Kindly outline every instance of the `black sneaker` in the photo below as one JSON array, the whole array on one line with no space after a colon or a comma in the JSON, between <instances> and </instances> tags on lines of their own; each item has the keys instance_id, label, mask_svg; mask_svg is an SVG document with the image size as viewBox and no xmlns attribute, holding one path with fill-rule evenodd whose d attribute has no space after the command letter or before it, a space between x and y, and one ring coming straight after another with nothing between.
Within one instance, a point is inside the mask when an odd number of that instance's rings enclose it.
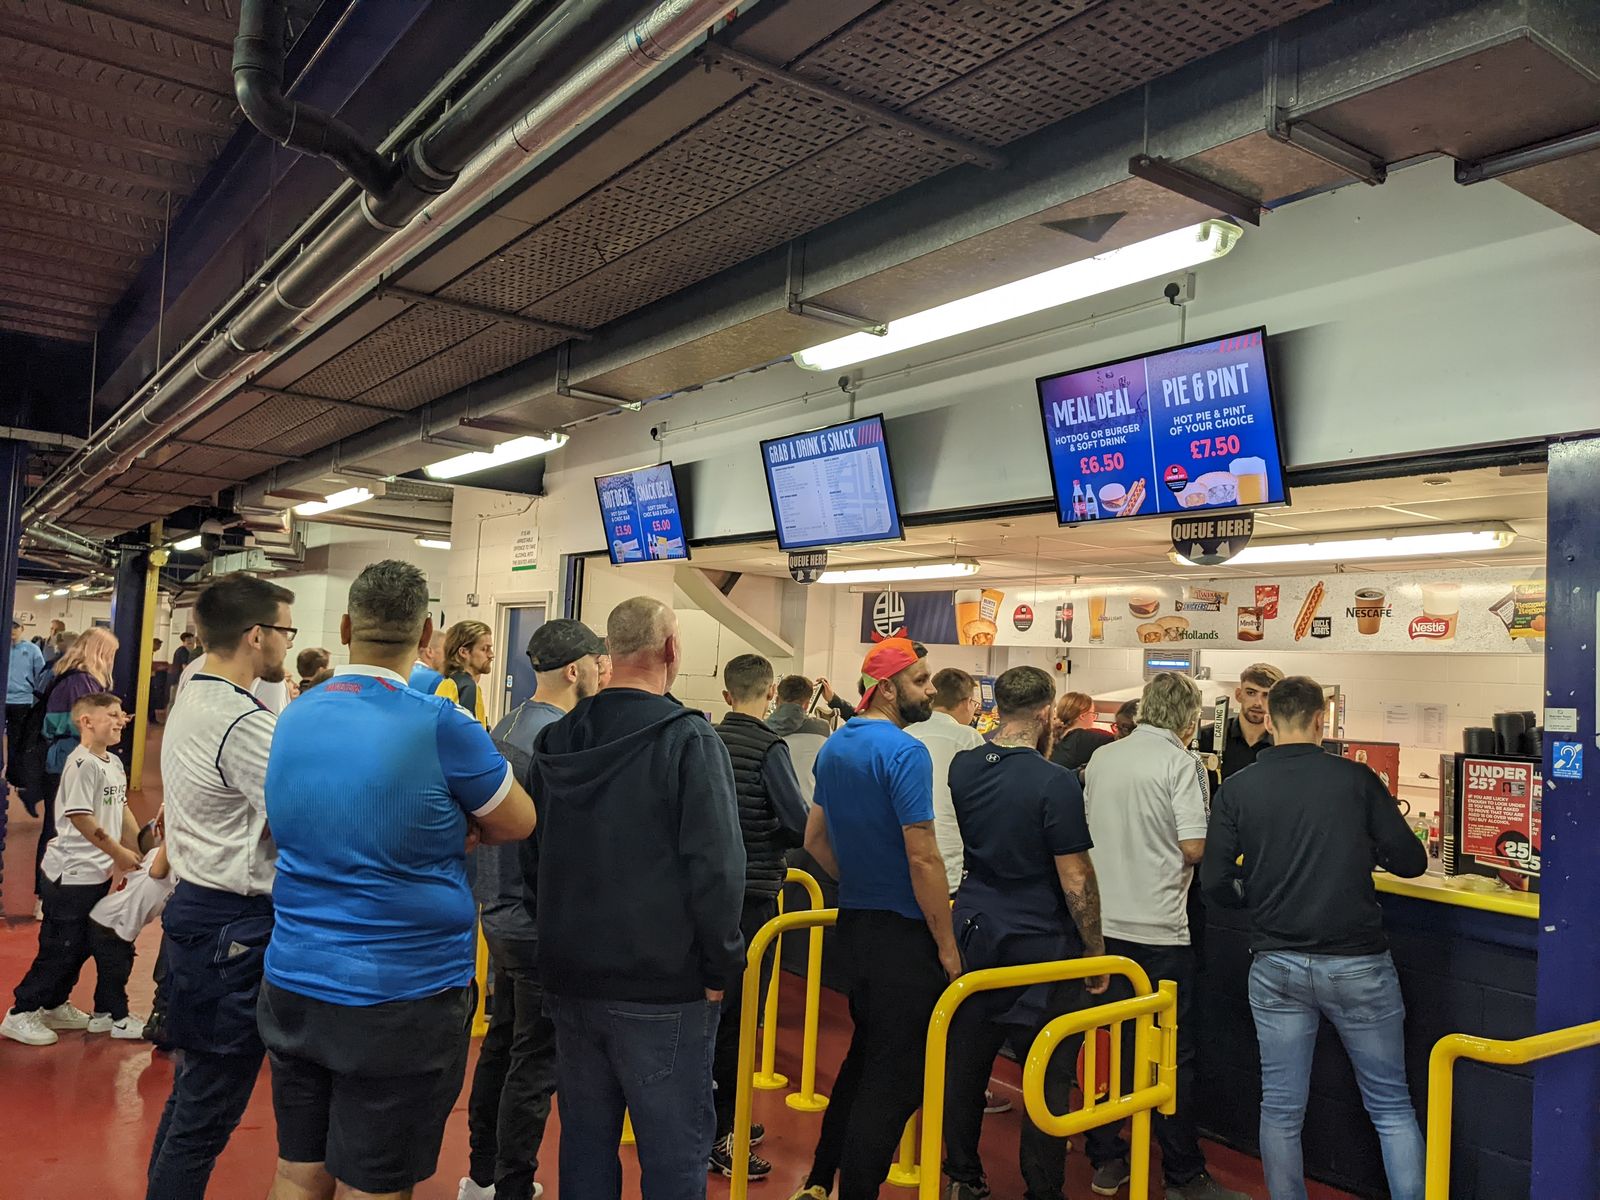
<instances>
[{"instance_id":1,"label":"black sneaker","mask_svg":"<svg viewBox=\"0 0 1600 1200\"><path fill-rule=\"evenodd\" d=\"M715 1143L708 1160L708 1170L732 1179L733 1173L732 1144L732 1135L728 1134ZM748 1176L751 1182L763 1180L769 1176L772 1170L772 1164L752 1152L749 1156Z\"/></svg>"},{"instance_id":2,"label":"black sneaker","mask_svg":"<svg viewBox=\"0 0 1600 1200\"><path fill-rule=\"evenodd\" d=\"M975 1184L962 1181L951 1181L948 1193L948 1200L986 1200L990 1195L990 1190L986 1182L981 1181Z\"/></svg>"},{"instance_id":3,"label":"black sneaker","mask_svg":"<svg viewBox=\"0 0 1600 1200\"><path fill-rule=\"evenodd\" d=\"M766 1132L764 1124L756 1123L751 1125L750 1140L750 1144L752 1148L759 1145L764 1141Z\"/></svg>"}]
</instances>

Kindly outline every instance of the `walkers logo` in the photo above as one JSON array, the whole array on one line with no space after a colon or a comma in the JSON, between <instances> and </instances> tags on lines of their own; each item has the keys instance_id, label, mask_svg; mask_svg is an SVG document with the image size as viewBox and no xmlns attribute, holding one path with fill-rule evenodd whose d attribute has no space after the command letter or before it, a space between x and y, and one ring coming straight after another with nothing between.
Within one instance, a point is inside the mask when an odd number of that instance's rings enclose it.
<instances>
[{"instance_id":1,"label":"walkers logo","mask_svg":"<svg viewBox=\"0 0 1600 1200\"><path fill-rule=\"evenodd\" d=\"M1409 637L1413 640L1447 640L1453 635L1452 621L1425 615L1414 618L1409 625Z\"/></svg>"}]
</instances>

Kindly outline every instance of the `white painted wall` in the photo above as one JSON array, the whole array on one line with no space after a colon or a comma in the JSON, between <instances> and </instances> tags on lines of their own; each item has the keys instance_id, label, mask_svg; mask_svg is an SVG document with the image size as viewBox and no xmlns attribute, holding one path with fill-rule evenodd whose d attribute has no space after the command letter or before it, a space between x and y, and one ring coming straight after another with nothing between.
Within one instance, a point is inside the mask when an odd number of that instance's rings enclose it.
<instances>
[{"instance_id":1,"label":"white painted wall","mask_svg":"<svg viewBox=\"0 0 1600 1200\"><path fill-rule=\"evenodd\" d=\"M56 618L64 621L69 632L80 632L92 626L95 619L110 620L110 599L83 599L76 596L58 597L52 595L46 600L35 599L39 593L53 589L37 584L19 583L16 587L12 611L14 619L19 618L25 623L24 638L48 635L50 622ZM164 636L158 629L157 636Z\"/></svg>"}]
</instances>

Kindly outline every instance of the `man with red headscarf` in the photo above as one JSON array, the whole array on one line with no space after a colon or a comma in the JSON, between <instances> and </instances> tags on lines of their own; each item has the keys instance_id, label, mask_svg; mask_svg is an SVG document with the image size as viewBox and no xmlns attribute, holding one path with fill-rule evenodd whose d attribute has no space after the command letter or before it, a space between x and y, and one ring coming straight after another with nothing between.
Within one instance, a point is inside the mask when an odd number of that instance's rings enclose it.
<instances>
[{"instance_id":1,"label":"man with red headscarf","mask_svg":"<svg viewBox=\"0 0 1600 1200\"><path fill-rule=\"evenodd\" d=\"M903 1126L920 1105L927 1024L940 994L961 969L950 917L946 874L934 832L932 761L926 746L905 732L905 727L929 719L934 694L929 669L910 640L892 637L874 646L861 668L863 697L854 717L824 743L815 763L816 791L804 848L840 883L836 947L850 978L849 999L854 1035L827 1108L812 1169L795 1200L826 1200L837 1174L841 1200L873 1200L885 1179Z\"/></svg>"}]
</instances>

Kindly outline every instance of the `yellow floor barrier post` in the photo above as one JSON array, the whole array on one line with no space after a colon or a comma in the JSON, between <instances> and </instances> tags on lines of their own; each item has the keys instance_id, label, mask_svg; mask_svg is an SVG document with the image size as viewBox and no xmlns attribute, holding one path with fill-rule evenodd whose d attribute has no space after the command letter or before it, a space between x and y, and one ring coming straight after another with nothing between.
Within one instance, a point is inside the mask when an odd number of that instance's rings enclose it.
<instances>
[{"instance_id":1,"label":"yellow floor barrier post","mask_svg":"<svg viewBox=\"0 0 1600 1200\"><path fill-rule=\"evenodd\" d=\"M631 1115L625 1109L623 1127L621 1137L621 1144L625 1146L630 1145L634 1145L636 1141L635 1133L631 1124Z\"/></svg>"},{"instance_id":2,"label":"yellow floor barrier post","mask_svg":"<svg viewBox=\"0 0 1600 1200\"><path fill-rule=\"evenodd\" d=\"M809 932L800 1090L785 1097L785 1105L798 1111L815 1113L825 1110L828 1104L828 1097L815 1091L820 1013L823 942L823 926L815 925ZM823 907L823 896L816 879L806 872L790 868L785 881L801 885L808 894L812 911L820 911Z\"/></svg>"},{"instance_id":3,"label":"yellow floor barrier post","mask_svg":"<svg viewBox=\"0 0 1600 1200\"><path fill-rule=\"evenodd\" d=\"M1024 1067L1023 1096L1029 1119L1044 1132L1063 1138L1128 1117L1133 1117L1129 1200L1148 1200L1150 1110L1172 1111L1175 1095L1176 986L1166 981L1153 991L1148 976L1138 964L1123 956L1101 956L972 971L955 979L940 997L929 1023L924 1081L918 1200L937 1200L940 1190L948 1033L959 1004L978 992L1114 974L1131 980L1136 997L1082 1010L1056 1018L1043 1029L1031 1047ZM1052 1054L1068 1038L1127 1019L1137 1019L1133 1091L1104 1103L1094 1103L1093 1079L1085 1090L1085 1107L1076 1113L1051 1114L1043 1093L1044 1072ZM1153 1024L1157 1013L1164 1019L1160 1028Z\"/></svg>"},{"instance_id":4,"label":"yellow floor barrier post","mask_svg":"<svg viewBox=\"0 0 1600 1200\"><path fill-rule=\"evenodd\" d=\"M780 1090L788 1086L788 1077L775 1071L779 1005L779 991L781 964L781 934L775 941L773 967L768 984L762 1021L763 1028L761 1066L753 1078L753 1086L759 1090ZM777 906L778 916L784 915L784 899L780 891Z\"/></svg>"},{"instance_id":5,"label":"yellow floor barrier post","mask_svg":"<svg viewBox=\"0 0 1600 1200\"><path fill-rule=\"evenodd\" d=\"M741 990L741 997L734 1127L731 1147L733 1174L730 1189L730 1200L747 1200L749 1184L749 1159L752 1111L757 1009L760 998L761 965L768 949L779 934L788 930L826 927L836 923L838 915L836 908L783 914L763 926L748 947L747 962Z\"/></svg>"},{"instance_id":6,"label":"yellow floor barrier post","mask_svg":"<svg viewBox=\"0 0 1600 1200\"><path fill-rule=\"evenodd\" d=\"M918 1121L917 1114L913 1114L903 1132L896 1161L892 1164L887 1177L887 1182L892 1185L905 1188L916 1188L920 1185L921 1174L917 1157L917 1137Z\"/></svg>"},{"instance_id":7,"label":"yellow floor barrier post","mask_svg":"<svg viewBox=\"0 0 1600 1200\"><path fill-rule=\"evenodd\" d=\"M490 953L480 923L477 930L476 944L475 975L477 986L477 1005L472 1022L471 1037L481 1037L486 1035L489 1023L487 1013Z\"/></svg>"}]
</instances>

